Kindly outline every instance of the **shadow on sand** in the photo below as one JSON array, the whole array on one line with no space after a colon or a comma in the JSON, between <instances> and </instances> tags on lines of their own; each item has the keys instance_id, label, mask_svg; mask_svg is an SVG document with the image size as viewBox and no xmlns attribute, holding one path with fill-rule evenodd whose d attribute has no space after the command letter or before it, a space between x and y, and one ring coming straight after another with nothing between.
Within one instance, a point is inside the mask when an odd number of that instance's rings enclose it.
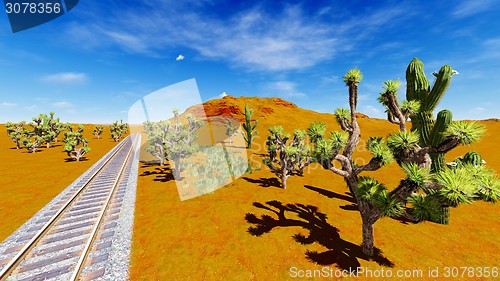
<instances>
[{"instance_id":1,"label":"shadow on sand","mask_svg":"<svg viewBox=\"0 0 500 281\"><path fill-rule=\"evenodd\" d=\"M358 211L358 207L357 206L356 201L350 192L346 192L343 194L341 194L321 188L316 187L308 185L304 185L304 187L308 189L319 193L329 198L333 198L343 200L350 203L350 204L345 205L338 207L344 210L351 211Z\"/></svg>"},{"instance_id":2,"label":"shadow on sand","mask_svg":"<svg viewBox=\"0 0 500 281\"><path fill-rule=\"evenodd\" d=\"M278 179L274 177L268 178L253 179L251 178L245 177L241 177L245 180L251 183L256 184L262 187L273 187L282 188L281 185L281 184Z\"/></svg>"},{"instance_id":3,"label":"shadow on sand","mask_svg":"<svg viewBox=\"0 0 500 281\"><path fill-rule=\"evenodd\" d=\"M369 261L373 261L382 266L389 267L395 266L390 260L383 256L381 251L376 248L373 256L369 257L362 252L361 246L352 243L341 238L338 229L327 222L327 216L319 211L316 206L299 204L300 203L283 205L281 202L275 200L264 203L265 205L258 202L252 203L256 207L274 213L275 218L265 213L259 217L251 213L247 213L245 217L247 222L254 225L248 228L248 233L257 237L269 232L276 227L300 227L309 231L309 235L305 236L299 233L293 235L293 239L298 243L305 245L318 243L328 249L323 252L311 251L307 250L305 254L308 260L320 265L330 265L334 264L343 269L352 271L356 271L360 264L358 259ZM288 213L301 219L293 219L285 217Z\"/></svg>"},{"instance_id":4,"label":"shadow on sand","mask_svg":"<svg viewBox=\"0 0 500 281\"><path fill-rule=\"evenodd\" d=\"M345 195L341 194L321 188L316 187L308 185L304 185L304 187L308 189L319 193L329 198L333 198L343 200L349 202L350 204L339 206L339 208L344 210L351 211L358 211L358 209L356 201L350 192L345 192ZM418 221L413 221L403 216L401 216L397 218L391 218L398 221L402 224L406 224L405 225L418 223Z\"/></svg>"},{"instance_id":5,"label":"shadow on sand","mask_svg":"<svg viewBox=\"0 0 500 281\"><path fill-rule=\"evenodd\" d=\"M148 170L139 175L140 176L144 177L145 176L152 176L156 177L152 180L162 182L167 182L175 179L174 178L172 172L168 164L168 162L165 166L161 166L157 163L149 162L142 162L141 160L140 165L141 168L146 168L155 167L154 170Z\"/></svg>"},{"instance_id":6,"label":"shadow on sand","mask_svg":"<svg viewBox=\"0 0 500 281\"><path fill-rule=\"evenodd\" d=\"M82 158L78 161L70 157L66 157L64 161L67 163L70 162L84 162L89 160L88 158L84 157Z\"/></svg>"}]
</instances>

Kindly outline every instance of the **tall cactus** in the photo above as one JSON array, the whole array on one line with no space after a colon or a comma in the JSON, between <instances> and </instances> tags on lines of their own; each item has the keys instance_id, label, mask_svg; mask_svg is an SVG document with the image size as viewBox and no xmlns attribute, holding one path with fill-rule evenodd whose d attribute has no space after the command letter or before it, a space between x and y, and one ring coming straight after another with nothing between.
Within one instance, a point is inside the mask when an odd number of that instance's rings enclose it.
<instances>
[{"instance_id":1,"label":"tall cactus","mask_svg":"<svg viewBox=\"0 0 500 281\"><path fill-rule=\"evenodd\" d=\"M436 80L431 88L424 71L424 64L418 58L414 58L410 63L406 71L407 90L406 97L408 101L418 101L420 105L419 111L412 115L412 131L416 131L419 133L421 146L437 146L443 139L443 135L451 121L452 116L450 111L444 110L439 113L437 122L434 118L433 112L444 95L451 81L452 75L456 73L449 65L444 65L438 73L434 73ZM432 163L432 171L438 171L445 167L446 163L443 154L435 154L431 155Z\"/></svg>"},{"instance_id":2,"label":"tall cactus","mask_svg":"<svg viewBox=\"0 0 500 281\"><path fill-rule=\"evenodd\" d=\"M464 163L471 164L475 166L479 166L483 164L483 160L481 156L481 155L474 151L469 151L464 155L463 160Z\"/></svg>"},{"instance_id":3,"label":"tall cactus","mask_svg":"<svg viewBox=\"0 0 500 281\"><path fill-rule=\"evenodd\" d=\"M258 130L255 129L258 123L257 119L252 125L251 120L254 111L253 109L249 109L248 105L245 105L245 123L243 124L243 128L245 132L246 133L242 133L243 137L247 143L247 148L250 149L252 148L252 142L255 137L258 133Z\"/></svg>"},{"instance_id":4,"label":"tall cactus","mask_svg":"<svg viewBox=\"0 0 500 281\"><path fill-rule=\"evenodd\" d=\"M443 110L438 113L436 121L433 127L431 132L429 142L430 140L430 145L435 146L439 145L444 139L443 133L446 131L452 120L452 112L448 110ZM430 155L432 162L431 171L438 171L444 169L446 166L446 161L444 153L432 153Z\"/></svg>"},{"instance_id":5,"label":"tall cactus","mask_svg":"<svg viewBox=\"0 0 500 281\"><path fill-rule=\"evenodd\" d=\"M421 101L421 97L426 96L430 89L430 85L425 74L424 69L424 63L417 58L414 58L410 63L406 71L406 75L407 85L406 97L408 101L413 100Z\"/></svg>"}]
</instances>

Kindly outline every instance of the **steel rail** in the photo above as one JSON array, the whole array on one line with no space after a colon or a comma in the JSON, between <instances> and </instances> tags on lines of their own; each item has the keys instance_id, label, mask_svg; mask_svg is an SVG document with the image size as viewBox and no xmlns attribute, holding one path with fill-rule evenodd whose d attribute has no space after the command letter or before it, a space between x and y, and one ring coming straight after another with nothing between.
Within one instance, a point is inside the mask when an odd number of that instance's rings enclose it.
<instances>
[{"instance_id":1,"label":"steel rail","mask_svg":"<svg viewBox=\"0 0 500 281\"><path fill-rule=\"evenodd\" d=\"M130 141L131 137L129 136L119 144L115 147L115 150L101 165L84 183L80 188L49 220L13 258L4 266L0 272L0 281L6 280L14 270L24 259L29 252L45 235L58 220L68 208L81 194L88 186L92 181L116 155L125 145L126 143Z\"/></svg>"},{"instance_id":2,"label":"steel rail","mask_svg":"<svg viewBox=\"0 0 500 281\"><path fill-rule=\"evenodd\" d=\"M104 219L104 217L110 205L113 196L116 190L130 157L134 148L134 139L125 159L115 180L114 180L112 188L107 197L103 207L94 226L81 255L74 269L73 270L73 274L69 280L72 281L78 280L83 269L91 248L97 236L100 227Z\"/></svg>"}]
</instances>

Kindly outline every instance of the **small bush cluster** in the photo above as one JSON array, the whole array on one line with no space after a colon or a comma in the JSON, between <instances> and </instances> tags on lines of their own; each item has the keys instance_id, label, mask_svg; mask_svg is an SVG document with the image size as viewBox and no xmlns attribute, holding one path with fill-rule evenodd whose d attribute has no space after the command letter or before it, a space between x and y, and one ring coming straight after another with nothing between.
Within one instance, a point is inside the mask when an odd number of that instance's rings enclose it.
<instances>
[{"instance_id":1,"label":"small bush cluster","mask_svg":"<svg viewBox=\"0 0 500 281\"><path fill-rule=\"evenodd\" d=\"M88 144L89 140L83 137L84 126L79 124L75 130L71 124L61 122L59 118L55 118L55 113L51 112L48 114L41 114L37 117L33 117L31 122L22 121L17 123L11 122L6 122L6 129L8 137L14 142L16 149L25 149L32 153L36 153L41 147L52 148L59 141L59 137L62 133L65 136L62 140L63 146L63 150L71 160L79 161L86 156L91 150ZM111 138L117 141L121 139L124 133L128 132L128 124L116 121L111 126ZM96 125L94 130L93 135L100 139L104 130L104 126L100 125Z\"/></svg>"}]
</instances>

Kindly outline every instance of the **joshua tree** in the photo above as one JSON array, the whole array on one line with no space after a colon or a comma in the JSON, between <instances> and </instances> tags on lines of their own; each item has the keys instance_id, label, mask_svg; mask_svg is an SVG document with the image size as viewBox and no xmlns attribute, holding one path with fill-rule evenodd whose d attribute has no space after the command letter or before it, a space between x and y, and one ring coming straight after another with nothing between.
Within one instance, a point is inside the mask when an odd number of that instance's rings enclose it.
<instances>
[{"instance_id":1,"label":"joshua tree","mask_svg":"<svg viewBox=\"0 0 500 281\"><path fill-rule=\"evenodd\" d=\"M393 123L399 124L402 131L406 130L405 124L409 117L412 119L412 126L411 131L418 133L419 139L419 146L423 147L430 146L438 146L444 139L447 130L452 121L452 113L448 110L442 110L437 115L437 119L434 119L434 111L450 84L452 76L459 73L452 69L450 65L445 65L440 69L438 73L434 73L436 80L431 88L424 71L424 65L418 58L414 58L410 63L406 71L406 100L401 104L399 104L397 95L398 81L390 81L386 82L386 90L379 99L386 108L388 115L388 120ZM436 172L444 168L446 162L443 152L434 152L429 154L432 161L431 168L432 172Z\"/></svg>"},{"instance_id":2,"label":"joshua tree","mask_svg":"<svg viewBox=\"0 0 500 281\"><path fill-rule=\"evenodd\" d=\"M15 123L7 122L6 124L7 134L11 140L15 142L16 146L16 150L21 148L21 142L22 138L24 135L25 128L24 127L26 123L25 121L21 121L23 122Z\"/></svg>"},{"instance_id":3,"label":"joshua tree","mask_svg":"<svg viewBox=\"0 0 500 281\"><path fill-rule=\"evenodd\" d=\"M96 125L94 130L93 133L94 136L97 136L98 139L100 139L102 135L104 128L104 126L100 125Z\"/></svg>"},{"instance_id":4,"label":"joshua tree","mask_svg":"<svg viewBox=\"0 0 500 281\"><path fill-rule=\"evenodd\" d=\"M293 139L290 144L286 144L291 137L288 133L283 134L283 128L280 126L276 126L269 128L270 135L266 143L268 151L268 157L263 159L263 163L270 168L272 172L280 178L283 188L286 189L286 182L290 175L291 175L295 172L301 175L303 174L303 169L310 163L309 148L305 143L305 131L301 130L295 130Z\"/></svg>"},{"instance_id":5,"label":"joshua tree","mask_svg":"<svg viewBox=\"0 0 500 281\"><path fill-rule=\"evenodd\" d=\"M44 132L42 124L44 115L40 113L40 116L32 118L33 122L27 124L32 128L31 130L27 129L24 130L24 137L22 140L23 144L28 151L35 153L45 140L43 136L44 136Z\"/></svg>"},{"instance_id":6,"label":"joshua tree","mask_svg":"<svg viewBox=\"0 0 500 281\"><path fill-rule=\"evenodd\" d=\"M122 137L122 135L128 131L128 125L121 120L120 119L120 123L117 121L116 121L110 126L111 138L116 142L118 142Z\"/></svg>"},{"instance_id":7,"label":"joshua tree","mask_svg":"<svg viewBox=\"0 0 500 281\"><path fill-rule=\"evenodd\" d=\"M172 170L175 179L180 179L181 167L181 159L185 158L193 154L198 149L198 145L195 142L197 136L196 131L201 127L202 123L189 114L186 116L188 123L187 125L180 123L178 110L174 110L174 119L172 124L170 124L165 134L164 144L167 152L168 158L174 162L174 166Z\"/></svg>"},{"instance_id":8,"label":"joshua tree","mask_svg":"<svg viewBox=\"0 0 500 281\"><path fill-rule=\"evenodd\" d=\"M167 159L167 151L165 147L167 137L168 133L171 128L171 125L169 121L150 122L148 121L144 123L144 129L148 136L148 145L145 150L152 155L157 158L160 162L160 166L164 166Z\"/></svg>"},{"instance_id":9,"label":"joshua tree","mask_svg":"<svg viewBox=\"0 0 500 281\"><path fill-rule=\"evenodd\" d=\"M24 137L22 141L26 148L32 152L34 152L45 142L47 148L51 148L50 147L55 140L56 142L60 133L68 127L68 125L60 122L59 118L54 119L54 112L50 112L49 116L45 114L41 114L37 117L32 118L33 122L26 124L33 128L31 130L25 129L23 133Z\"/></svg>"},{"instance_id":10,"label":"joshua tree","mask_svg":"<svg viewBox=\"0 0 500 281\"><path fill-rule=\"evenodd\" d=\"M73 126L69 126L67 132L64 132L65 139L63 139L64 145L63 149L71 159L78 161L88 153L92 149L88 145L88 140L83 137L84 126L80 124L75 132L72 127Z\"/></svg>"},{"instance_id":11,"label":"joshua tree","mask_svg":"<svg viewBox=\"0 0 500 281\"><path fill-rule=\"evenodd\" d=\"M247 143L247 149L251 149L253 140L258 133L258 130L255 129L258 123L257 119L252 125L251 120L254 111L253 109L249 109L248 105L245 105L245 123L243 124L243 128L245 132L246 133L242 133L243 137Z\"/></svg>"},{"instance_id":12,"label":"joshua tree","mask_svg":"<svg viewBox=\"0 0 500 281\"><path fill-rule=\"evenodd\" d=\"M23 144L27 150L33 153L35 153L42 144L43 142L43 138L39 136L33 136L33 139L29 138L23 138L22 142Z\"/></svg>"},{"instance_id":13,"label":"joshua tree","mask_svg":"<svg viewBox=\"0 0 500 281\"><path fill-rule=\"evenodd\" d=\"M59 134L69 126L68 124L61 123L59 118L54 119L54 112L50 112L48 117L46 114L40 114L39 118L42 120L41 124L41 129L42 137L46 143L46 147L49 148L52 144L52 142L57 141Z\"/></svg>"},{"instance_id":14,"label":"joshua tree","mask_svg":"<svg viewBox=\"0 0 500 281\"><path fill-rule=\"evenodd\" d=\"M357 204L362 220L363 240L362 247L364 253L371 256L374 252L374 243L373 234L375 222L384 216L393 217L406 216L415 222L428 221L447 223L447 207L471 202L478 199L494 202L500 197L500 183L494 174L482 166L467 165L461 168L450 169L446 168L431 171L431 154L446 153L461 144L466 145L478 140L484 130L481 126L473 122L453 122L440 134L441 140L435 145L421 146L422 139L425 139L425 129L418 129L421 124L417 122L415 130L406 131L406 119L423 109L421 102L411 99L400 105L397 99L398 83L393 81L384 82L386 88L379 99L388 110L389 121L400 124L400 130L392 134L385 140L380 137L370 137L367 142L367 149L374 155L366 165L357 166L353 159L353 153L360 140L360 129L356 119L358 87L363 75L357 68L346 72L344 80L349 89L349 101L350 109L338 109L335 114L340 126L348 134L347 139L339 132L326 141L319 133L316 137L317 144L312 152L316 161L320 162L324 168L344 177L346 183ZM359 175L364 171L374 171L391 162L395 158L407 176L391 192L381 183L370 177ZM440 79L447 79L442 72L449 68L445 65L438 75L436 83L440 83ZM339 161L342 167L338 168L330 162L334 160ZM419 97L423 100L433 100L428 92L426 97ZM424 193L417 193L420 189Z\"/></svg>"},{"instance_id":15,"label":"joshua tree","mask_svg":"<svg viewBox=\"0 0 500 281\"><path fill-rule=\"evenodd\" d=\"M225 132L226 134L229 138L229 143L232 143L232 140L234 136L238 133L238 130L239 126L237 125L233 125L232 120L230 117L227 124L225 124L226 131Z\"/></svg>"}]
</instances>

